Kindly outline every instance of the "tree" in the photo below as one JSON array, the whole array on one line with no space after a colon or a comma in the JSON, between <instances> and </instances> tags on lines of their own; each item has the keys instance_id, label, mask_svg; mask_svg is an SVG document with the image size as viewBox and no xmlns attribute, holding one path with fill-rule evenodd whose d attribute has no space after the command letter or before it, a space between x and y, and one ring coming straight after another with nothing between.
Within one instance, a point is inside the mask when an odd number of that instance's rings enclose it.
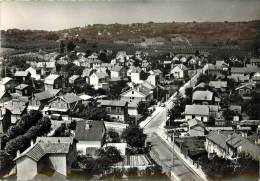
<instances>
[{"instance_id":1,"label":"tree","mask_svg":"<svg viewBox=\"0 0 260 181\"><path fill-rule=\"evenodd\" d=\"M142 80L146 80L150 74L146 72L142 71L140 73L140 79Z\"/></svg>"},{"instance_id":2,"label":"tree","mask_svg":"<svg viewBox=\"0 0 260 181\"><path fill-rule=\"evenodd\" d=\"M76 46L73 41L69 41L67 44L66 49L67 47L67 52L70 52L74 50Z\"/></svg>"},{"instance_id":3,"label":"tree","mask_svg":"<svg viewBox=\"0 0 260 181\"><path fill-rule=\"evenodd\" d=\"M258 94L254 92L252 95L252 99L251 99L250 103L247 108L247 112L250 117L250 119L260 119L260 98L259 94Z\"/></svg>"},{"instance_id":4,"label":"tree","mask_svg":"<svg viewBox=\"0 0 260 181\"><path fill-rule=\"evenodd\" d=\"M128 126L124 131L123 130L122 137L130 146L135 147L141 148L144 147L146 136L147 138L147 135L143 133L143 129L142 129L137 125L132 125Z\"/></svg>"},{"instance_id":5,"label":"tree","mask_svg":"<svg viewBox=\"0 0 260 181\"><path fill-rule=\"evenodd\" d=\"M138 113L144 116L145 117L147 117L149 114L148 107L146 103L142 101L138 103L138 105L137 109Z\"/></svg>"},{"instance_id":6,"label":"tree","mask_svg":"<svg viewBox=\"0 0 260 181\"><path fill-rule=\"evenodd\" d=\"M121 94L123 89L127 86L127 82L123 80L117 82L116 83L110 84L110 88L109 95L112 99L118 99L120 97L120 93Z\"/></svg>"},{"instance_id":7,"label":"tree","mask_svg":"<svg viewBox=\"0 0 260 181\"><path fill-rule=\"evenodd\" d=\"M3 150L0 150L0 176L1 176L9 172L9 171L12 167L14 163L11 159L9 155Z\"/></svg>"},{"instance_id":8,"label":"tree","mask_svg":"<svg viewBox=\"0 0 260 181\"><path fill-rule=\"evenodd\" d=\"M110 63L110 60L108 58L106 53L105 52L101 52L98 57L98 59L105 63Z\"/></svg>"},{"instance_id":9,"label":"tree","mask_svg":"<svg viewBox=\"0 0 260 181\"><path fill-rule=\"evenodd\" d=\"M188 100L188 101L190 105L192 101L193 89L192 87L189 87L185 89L185 95Z\"/></svg>"},{"instance_id":10,"label":"tree","mask_svg":"<svg viewBox=\"0 0 260 181\"><path fill-rule=\"evenodd\" d=\"M113 146L109 146L107 147L98 149L96 154L102 159L104 160L108 160L109 161L109 165L113 165L114 164L122 161L123 159L121 155L120 156L120 151L114 147Z\"/></svg>"},{"instance_id":11,"label":"tree","mask_svg":"<svg viewBox=\"0 0 260 181\"><path fill-rule=\"evenodd\" d=\"M111 131L110 129L107 133L107 141L113 143L120 143L120 138L119 134L115 131L111 129Z\"/></svg>"}]
</instances>

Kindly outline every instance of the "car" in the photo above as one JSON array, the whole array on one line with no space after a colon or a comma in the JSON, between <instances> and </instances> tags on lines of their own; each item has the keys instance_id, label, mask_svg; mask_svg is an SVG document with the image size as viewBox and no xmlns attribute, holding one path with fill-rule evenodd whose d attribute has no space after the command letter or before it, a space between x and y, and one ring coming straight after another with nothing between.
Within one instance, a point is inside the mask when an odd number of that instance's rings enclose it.
<instances>
[{"instance_id":1,"label":"car","mask_svg":"<svg viewBox=\"0 0 260 181\"><path fill-rule=\"evenodd\" d=\"M165 107L165 103L161 103L160 105L161 107Z\"/></svg>"}]
</instances>

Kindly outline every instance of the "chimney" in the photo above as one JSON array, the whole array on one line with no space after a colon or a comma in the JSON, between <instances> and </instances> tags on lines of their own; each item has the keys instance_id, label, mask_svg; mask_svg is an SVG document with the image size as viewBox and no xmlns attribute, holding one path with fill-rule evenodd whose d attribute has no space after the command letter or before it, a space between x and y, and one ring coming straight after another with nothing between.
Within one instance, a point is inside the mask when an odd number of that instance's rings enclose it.
<instances>
[{"instance_id":1,"label":"chimney","mask_svg":"<svg viewBox=\"0 0 260 181\"><path fill-rule=\"evenodd\" d=\"M20 155L20 150L17 150L16 156L19 157Z\"/></svg>"}]
</instances>

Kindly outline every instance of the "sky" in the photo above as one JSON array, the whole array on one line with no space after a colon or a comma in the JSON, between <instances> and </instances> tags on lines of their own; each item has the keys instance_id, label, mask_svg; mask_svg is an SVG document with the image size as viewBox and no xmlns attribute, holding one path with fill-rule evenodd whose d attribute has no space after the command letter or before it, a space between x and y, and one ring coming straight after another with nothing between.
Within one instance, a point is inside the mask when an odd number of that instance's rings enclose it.
<instances>
[{"instance_id":1,"label":"sky","mask_svg":"<svg viewBox=\"0 0 260 181\"><path fill-rule=\"evenodd\" d=\"M90 0L86 1L42 1L38 2L32 1L17 1L1 2L0 7L0 28L5 30L10 28L29 29L54 30L58 30L75 27L82 26L89 24L105 24L118 23L125 24L138 22L143 23L151 21L156 22L172 22L211 21L244 21L260 19L260 0Z\"/></svg>"}]
</instances>

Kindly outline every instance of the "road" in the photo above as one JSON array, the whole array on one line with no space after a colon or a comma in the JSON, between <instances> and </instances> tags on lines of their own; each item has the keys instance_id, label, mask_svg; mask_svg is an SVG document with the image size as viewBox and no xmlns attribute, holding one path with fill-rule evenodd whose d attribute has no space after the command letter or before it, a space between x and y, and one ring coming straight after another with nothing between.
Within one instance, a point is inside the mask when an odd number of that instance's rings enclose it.
<instances>
[{"instance_id":1,"label":"road","mask_svg":"<svg viewBox=\"0 0 260 181\"><path fill-rule=\"evenodd\" d=\"M155 156L155 161L161 165L162 165L165 171L170 170L168 169L173 169L174 173L183 181L203 181L182 159L181 160L168 144L164 141L162 137L157 135L165 135L165 131L164 126L167 119L167 111L173 107L173 102L177 95L176 93L168 99L165 103L165 107L156 107L156 114L154 114L152 118L149 119L146 124L142 126L145 132L148 136L147 141L151 142L152 146L151 150L151 154ZM194 87L197 81L197 79L202 70L199 70L196 75L195 75L185 84L179 89L179 93L184 97L186 87Z\"/></svg>"},{"instance_id":2,"label":"road","mask_svg":"<svg viewBox=\"0 0 260 181\"><path fill-rule=\"evenodd\" d=\"M191 171L189 167L186 166L180 158L176 156L177 154L165 143L163 141L158 135L152 133L148 138L147 141L150 141L152 146L151 151L151 155L153 159L160 163L165 171L169 171L172 169L175 174L180 180L185 181L201 181L201 179L196 174Z\"/></svg>"}]
</instances>

